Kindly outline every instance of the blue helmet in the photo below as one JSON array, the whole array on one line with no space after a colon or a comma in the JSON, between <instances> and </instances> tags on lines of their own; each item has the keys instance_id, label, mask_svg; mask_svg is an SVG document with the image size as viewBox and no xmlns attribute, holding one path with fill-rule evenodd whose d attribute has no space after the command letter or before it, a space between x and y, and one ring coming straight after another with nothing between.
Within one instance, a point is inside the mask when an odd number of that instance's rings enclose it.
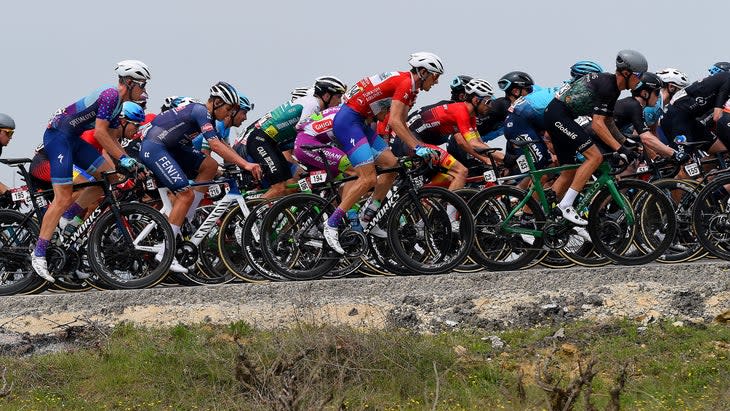
<instances>
[{"instance_id":1,"label":"blue helmet","mask_svg":"<svg viewBox=\"0 0 730 411\"><path fill-rule=\"evenodd\" d=\"M599 64L592 61L582 60L577 62L570 67L570 74L572 78L576 79L590 73L600 73L604 71L602 67Z\"/></svg>"},{"instance_id":2,"label":"blue helmet","mask_svg":"<svg viewBox=\"0 0 730 411\"><path fill-rule=\"evenodd\" d=\"M145 112L139 104L129 101L123 103L122 108L122 112L120 113L120 117L132 122L139 123L143 122L145 119Z\"/></svg>"},{"instance_id":3,"label":"blue helmet","mask_svg":"<svg viewBox=\"0 0 730 411\"><path fill-rule=\"evenodd\" d=\"M708 69L708 70L711 76L712 75L717 74L717 73L725 71L725 72L730 71L730 63L728 62L718 62L714 64Z\"/></svg>"},{"instance_id":4,"label":"blue helmet","mask_svg":"<svg viewBox=\"0 0 730 411\"><path fill-rule=\"evenodd\" d=\"M239 105L240 109L244 110L249 111L253 110L255 105L254 103L250 101L248 97L240 93L239 94Z\"/></svg>"}]
</instances>

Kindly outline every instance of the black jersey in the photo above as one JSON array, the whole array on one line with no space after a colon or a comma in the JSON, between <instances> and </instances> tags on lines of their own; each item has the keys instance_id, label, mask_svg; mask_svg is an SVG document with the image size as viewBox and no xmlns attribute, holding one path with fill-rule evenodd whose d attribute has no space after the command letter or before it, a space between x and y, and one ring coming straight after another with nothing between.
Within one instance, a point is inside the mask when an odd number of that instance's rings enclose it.
<instances>
[{"instance_id":1,"label":"black jersey","mask_svg":"<svg viewBox=\"0 0 730 411\"><path fill-rule=\"evenodd\" d=\"M589 73L574 81L563 85L557 93L555 98L563 102L572 114L573 118L586 115L596 114L606 116L612 116L616 102L621 92L617 87L615 74L605 73Z\"/></svg>"},{"instance_id":2,"label":"black jersey","mask_svg":"<svg viewBox=\"0 0 730 411\"><path fill-rule=\"evenodd\" d=\"M691 115L698 117L702 116L713 108L722 108L730 96L730 72L721 72L695 82L677 93L673 99L673 103L684 109L689 111Z\"/></svg>"},{"instance_id":3,"label":"black jersey","mask_svg":"<svg viewBox=\"0 0 730 411\"><path fill-rule=\"evenodd\" d=\"M508 110L511 104L510 100L506 97L501 97L492 101L488 112L482 117L477 117L477 129L479 134L483 136L502 127L505 120L509 112Z\"/></svg>"}]
</instances>

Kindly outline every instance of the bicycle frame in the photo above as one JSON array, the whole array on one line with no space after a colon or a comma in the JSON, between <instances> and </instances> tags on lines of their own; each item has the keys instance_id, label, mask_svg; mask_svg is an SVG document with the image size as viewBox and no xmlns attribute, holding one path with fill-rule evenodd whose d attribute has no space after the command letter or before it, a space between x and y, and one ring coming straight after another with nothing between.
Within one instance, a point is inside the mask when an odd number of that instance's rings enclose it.
<instances>
[{"instance_id":1,"label":"bicycle frame","mask_svg":"<svg viewBox=\"0 0 730 411\"><path fill-rule=\"evenodd\" d=\"M536 192L538 200L547 217L550 213L550 205L540 181L542 176L569 170L576 170L581 164L571 164L537 170L528 147L523 147L523 152L529 167L528 175L533 183L524 197L510 212L502 222L500 228L508 233L531 235L535 237L543 237L543 231L520 227L513 227L508 224L518 211L523 209ZM584 191L576 209L582 210L588 206L595 195L604 187L608 187L611 195L625 214L627 223L634 224L635 220L632 209L624 200L623 196L619 193L613 177L610 173L610 167L604 160L597 170L599 174L598 178Z\"/></svg>"}]
</instances>

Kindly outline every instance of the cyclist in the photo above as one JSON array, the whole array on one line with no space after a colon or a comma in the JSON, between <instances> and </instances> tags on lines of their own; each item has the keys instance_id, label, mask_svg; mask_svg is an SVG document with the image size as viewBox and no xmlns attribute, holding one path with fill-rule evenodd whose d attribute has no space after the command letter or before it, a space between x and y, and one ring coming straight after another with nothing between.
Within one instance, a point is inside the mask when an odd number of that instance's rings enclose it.
<instances>
[{"instance_id":1,"label":"cyclist","mask_svg":"<svg viewBox=\"0 0 730 411\"><path fill-rule=\"evenodd\" d=\"M710 75L714 75L721 72L726 72L730 71L730 62L717 62L708 68L708 71Z\"/></svg>"},{"instance_id":2,"label":"cyclist","mask_svg":"<svg viewBox=\"0 0 730 411\"><path fill-rule=\"evenodd\" d=\"M4 113L0 113L0 156L2 153L3 147L7 146L12 138L15 130L15 123L12 117ZM9 188L0 181L0 196L4 196L6 197L10 196Z\"/></svg>"},{"instance_id":3,"label":"cyclist","mask_svg":"<svg viewBox=\"0 0 730 411\"><path fill-rule=\"evenodd\" d=\"M212 123L213 119L224 120L239 106L239 97L234 87L222 80L211 87L208 100L205 104L194 102L165 111L156 117L145 131L140 153L144 164L151 170L160 182L174 193L175 201L168 217L176 239L180 232L180 228L189 210L194 210L203 198L206 187L197 187L191 191L188 175L197 175L195 181L200 182L212 180L218 169L216 161L193 148L191 144L192 139L199 133L209 142L210 147L226 161L233 163L253 174L256 179L261 178L261 167L257 164L251 163L240 157L227 145L221 141ZM177 272L187 272L187 269L174 262L171 269ZM161 259L163 255L159 255L155 258Z\"/></svg>"},{"instance_id":4,"label":"cyclist","mask_svg":"<svg viewBox=\"0 0 730 411\"><path fill-rule=\"evenodd\" d=\"M129 101L122 103L122 110L119 115L120 133L119 139L131 139L138 131L141 124L145 119L145 114L141 107L136 103ZM49 157L43 145L42 144L36 148L30 167L30 173L40 188L50 188L51 184L51 166ZM103 154L103 148L96 138L95 130L87 130L82 133L81 139L96 149L99 154ZM92 179L80 166L74 164L73 177L73 181L78 183ZM76 216L66 227L79 225L81 221Z\"/></svg>"},{"instance_id":5,"label":"cyclist","mask_svg":"<svg viewBox=\"0 0 730 411\"><path fill-rule=\"evenodd\" d=\"M474 78L467 75L457 75L452 81L450 85L451 93L450 100L437 103L438 104L448 103L453 102L462 102L467 100L467 94L465 90L466 85Z\"/></svg>"},{"instance_id":6,"label":"cyclist","mask_svg":"<svg viewBox=\"0 0 730 411\"><path fill-rule=\"evenodd\" d=\"M587 132L574 121L579 116L592 114L592 127L599 139L605 143L611 150L619 152L626 160L633 160L639 155L623 145L625 138L617 128L612 117L615 104L622 90L633 89L639 84L641 78L648 68L647 59L640 53L633 50L622 50L617 53L615 73L589 73L575 81L564 85L545 109L545 124L560 164L574 164L576 151L582 153L586 159L577 170L563 171L552 186L558 197L565 192L558 206L564 218L577 225L587 225L587 221L578 214L573 207L573 202L587 181L602 161L602 155Z\"/></svg>"},{"instance_id":7,"label":"cyclist","mask_svg":"<svg viewBox=\"0 0 730 411\"><path fill-rule=\"evenodd\" d=\"M446 151L438 146L447 143L450 138L455 139L457 144L464 152L468 153L486 163L488 159L476 153L474 147L487 148L486 144L479 139L476 123L477 116L483 115L489 110L493 94L493 88L487 81L480 79L472 79L464 87L464 101L443 104L439 103L426 106L415 111L408 117L407 126L418 140L419 145L430 148L437 153L437 160L433 162L445 171L450 182L449 189L454 190L464 187L468 174L467 168ZM408 148L405 142L399 138L394 140L391 146L393 154L399 157L413 155L413 150ZM438 175L435 180L439 180Z\"/></svg>"},{"instance_id":8,"label":"cyclist","mask_svg":"<svg viewBox=\"0 0 730 411\"><path fill-rule=\"evenodd\" d=\"M52 235L60 221L61 229L77 216L81 215L84 209L99 197L101 190L97 187L86 188L72 204L72 179L73 165L76 164L95 177L99 177L100 173L114 168L94 148L80 138L84 130L95 129L97 140L112 158L118 160L122 169L135 169L138 164L135 159L127 156L114 135L118 135L119 115L124 101L143 101L147 99L146 88L147 82L151 77L148 67L139 60L124 60L117 64L115 71L118 76L118 83L116 87L101 87L78 101L57 111L50 121L44 134L43 143L51 163L51 177L54 193L54 198L44 215L37 244L31 255L32 266L38 275L50 282L55 280L47 270L46 251Z\"/></svg>"},{"instance_id":9,"label":"cyclist","mask_svg":"<svg viewBox=\"0 0 730 411\"><path fill-rule=\"evenodd\" d=\"M654 106L644 107L644 117L647 123L662 143L667 144L667 140L658 124L660 119L664 114L671 100L676 93L690 84L686 74L674 68L666 68L657 72L656 73L663 83L657 103Z\"/></svg>"},{"instance_id":10,"label":"cyclist","mask_svg":"<svg viewBox=\"0 0 730 411\"><path fill-rule=\"evenodd\" d=\"M624 135L629 136L635 132L641 140L645 147L663 157L671 157L678 162L682 162L686 156L685 152L676 150L664 144L650 129L644 116L644 108L655 106L660 97L660 90L663 83L659 76L651 72L647 72L642 75L640 83L631 90L631 96L619 100L615 103L613 118L617 127ZM599 148L606 152L611 151L595 134L592 129L588 127L587 131L591 134ZM632 145L632 141L627 141L628 145Z\"/></svg>"},{"instance_id":11,"label":"cyclist","mask_svg":"<svg viewBox=\"0 0 730 411\"><path fill-rule=\"evenodd\" d=\"M216 130L223 141L230 146L230 137L231 127L241 127L242 123L247 119L247 114L254 108L254 104L244 94L239 94L239 105L224 121L216 120ZM210 155L210 147L207 141L202 135L198 135L193 141L193 146L202 152L206 155ZM244 158L246 156L240 156Z\"/></svg>"},{"instance_id":12,"label":"cyclist","mask_svg":"<svg viewBox=\"0 0 730 411\"><path fill-rule=\"evenodd\" d=\"M387 72L362 79L347 93L344 105L335 116L333 122L334 133L341 148L348 155L358 179L345 184L343 188L342 200L324 226L324 236L328 243L337 253L344 254L343 250L339 243L339 225L345 214L364 194L375 186L375 190L368 205L360 216L366 224L371 220L394 181L395 173L384 174L377 178L373 162L385 167L397 165L397 160L389 150L385 142L369 124L380 113L390 107L388 124L393 132L421 157L429 158L435 154L432 149L420 145L406 125L408 110L414 103L419 90L429 91L438 81L439 77L443 72L443 65L439 57L429 52L412 53L409 59L411 71Z\"/></svg>"},{"instance_id":13,"label":"cyclist","mask_svg":"<svg viewBox=\"0 0 730 411\"><path fill-rule=\"evenodd\" d=\"M544 121L544 110L553 98L554 94L559 90L560 86L548 88L541 88L515 100L508 110L509 114L505 120L504 136L508 141L506 146L505 165L510 166L514 165L516 160L522 153L521 149L509 143L509 140L522 140L536 142L529 147L537 169L548 167L553 161L551 152L555 152L549 146L550 140L546 138L546 129ZM571 79L562 84L570 83L590 73L600 73L604 70L597 62L582 60L577 62L570 67L570 73ZM525 183L530 181L525 179Z\"/></svg>"},{"instance_id":14,"label":"cyclist","mask_svg":"<svg viewBox=\"0 0 730 411\"><path fill-rule=\"evenodd\" d=\"M315 79L313 94L308 94L291 102L286 102L266 114L251 125L245 133L246 145L246 153L262 166L265 178L271 186L264 196L266 198L273 198L287 193L286 182L292 178L291 162L286 159L290 153L297 134L296 126L309 120L311 115L319 113L326 108L337 106L348 87L338 78L331 76L323 76Z\"/></svg>"},{"instance_id":15,"label":"cyclist","mask_svg":"<svg viewBox=\"0 0 730 411\"><path fill-rule=\"evenodd\" d=\"M340 110L342 106L338 106L326 109L318 115L313 115L311 120L300 125L300 130L297 135L294 145L294 150L293 155L297 162L309 168L327 171L328 178L340 178L347 174L352 173L352 166L348 157L341 149L334 144L333 120L335 116ZM330 145L330 147L322 149L324 155L327 160L327 167L318 152L302 146L320 146L322 145Z\"/></svg>"},{"instance_id":16,"label":"cyclist","mask_svg":"<svg viewBox=\"0 0 730 411\"><path fill-rule=\"evenodd\" d=\"M710 75L693 83L675 94L665 114L661 119L660 126L668 140L669 144L673 144L678 136L684 136L688 142L705 142L704 149L714 153L726 150L726 145L713 134L707 125L711 125L719 121L723 113L723 108L730 95L730 73L722 68L729 63L718 62L709 69Z\"/></svg>"}]
</instances>

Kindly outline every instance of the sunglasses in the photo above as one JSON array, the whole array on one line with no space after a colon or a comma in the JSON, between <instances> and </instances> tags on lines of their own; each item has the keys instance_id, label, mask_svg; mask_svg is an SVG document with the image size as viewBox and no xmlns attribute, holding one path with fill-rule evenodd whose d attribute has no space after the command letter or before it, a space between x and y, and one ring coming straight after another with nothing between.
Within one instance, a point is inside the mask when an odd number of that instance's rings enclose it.
<instances>
[{"instance_id":1,"label":"sunglasses","mask_svg":"<svg viewBox=\"0 0 730 411\"><path fill-rule=\"evenodd\" d=\"M14 129L4 128L0 128L0 131L3 131L7 133L8 137L12 137L14 133L15 130Z\"/></svg>"},{"instance_id":2,"label":"sunglasses","mask_svg":"<svg viewBox=\"0 0 730 411\"><path fill-rule=\"evenodd\" d=\"M130 80L133 81L131 82L137 85L140 89L145 90L146 88L147 82L143 82L134 80Z\"/></svg>"}]
</instances>

